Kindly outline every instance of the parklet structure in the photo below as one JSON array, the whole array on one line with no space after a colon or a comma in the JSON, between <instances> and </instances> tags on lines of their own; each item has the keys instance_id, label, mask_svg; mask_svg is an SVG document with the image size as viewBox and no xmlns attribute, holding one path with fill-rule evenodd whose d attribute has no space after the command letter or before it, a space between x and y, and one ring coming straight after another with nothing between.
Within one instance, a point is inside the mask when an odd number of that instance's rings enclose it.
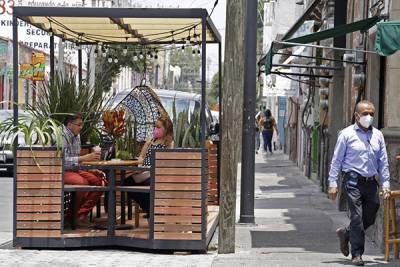
<instances>
[{"instance_id":1,"label":"parklet structure","mask_svg":"<svg viewBox=\"0 0 400 267\"><path fill-rule=\"evenodd\" d=\"M147 187L129 187L119 186L117 176L123 181L125 171L141 168L137 166L112 163L83 164L82 169L95 167L108 172L109 185L104 187L88 186L65 186L63 182L63 158L55 148L26 148L14 146L16 158L14 165L14 246L50 248L61 247L88 247L117 245L131 247L156 249L191 250L205 251L215 230L218 220L218 175L219 171L218 154L219 149L216 144L206 147L206 44L217 44L219 48L219 64L221 68L221 37L205 9L102 8L78 8L24 7L14 7L13 20L13 80L18 81L18 21L22 20L50 34L50 83L53 79L55 71L54 48L54 36L73 42L78 47L85 45L138 45L149 50L161 45L184 44L192 43L198 45L201 58L201 148L191 149L179 148L153 151L151 172L151 185ZM107 215L106 229L65 229L65 215L75 192L100 191L108 193L108 200L105 204ZM150 211L149 220L135 220L136 227L132 229L118 228L117 223L128 224L132 218L128 205L128 217L126 221L124 199L127 192L150 193ZM79 82L82 83L82 49L78 49L78 70ZM18 102L18 83L14 81L13 90L14 103ZM18 106L14 104L14 124L18 124ZM118 194L121 199L121 206L116 202Z\"/></svg>"}]
</instances>

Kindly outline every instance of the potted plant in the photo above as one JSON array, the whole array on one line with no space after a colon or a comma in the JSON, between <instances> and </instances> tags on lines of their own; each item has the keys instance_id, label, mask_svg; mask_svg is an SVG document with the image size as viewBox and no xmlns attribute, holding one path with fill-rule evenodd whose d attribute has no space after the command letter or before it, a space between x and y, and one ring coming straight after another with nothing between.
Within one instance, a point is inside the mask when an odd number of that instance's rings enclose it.
<instances>
[{"instance_id":1,"label":"potted plant","mask_svg":"<svg viewBox=\"0 0 400 267\"><path fill-rule=\"evenodd\" d=\"M123 140L121 139L126 131L125 116L125 111L121 109L116 111L104 111L102 115L103 125L102 131L106 134L104 139L109 141L109 146L105 147L105 151L106 155L102 154L102 158L109 158L111 153L113 158L118 153L122 154L118 150L122 148L122 144ZM120 143L120 147L116 146Z\"/></svg>"},{"instance_id":2,"label":"potted plant","mask_svg":"<svg viewBox=\"0 0 400 267\"><path fill-rule=\"evenodd\" d=\"M101 115L108 105L109 99L104 92L108 89L103 83L97 82L94 86L90 86L87 80L83 80L81 85L77 85L76 80L76 75L70 72L63 75L59 72L55 72L53 81L47 81L34 87L38 96L35 105L30 107L31 111L40 116L50 117L62 123L67 115L78 112L82 114L84 122L84 126L81 132L81 140L83 145L90 143L94 144L98 144L100 140L100 132L97 127L101 121Z\"/></svg>"}]
</instances>

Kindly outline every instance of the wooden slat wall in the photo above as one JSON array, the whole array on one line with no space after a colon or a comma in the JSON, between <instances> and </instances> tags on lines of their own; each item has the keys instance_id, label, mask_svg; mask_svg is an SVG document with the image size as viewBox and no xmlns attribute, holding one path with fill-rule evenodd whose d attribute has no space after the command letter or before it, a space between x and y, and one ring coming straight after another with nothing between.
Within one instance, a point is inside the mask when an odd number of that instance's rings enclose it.
<instances>
[{"instance_id":1,"label":"wooden slat wall","mask_svg":"<svg viewBox=\"0 0 400 267\"><path fill-rule=\"evenodd\" d=\"M159 240L202 240L201 225L201 214L202 210L201 193L201 152L175 152L156 152L155 157L155 170L154 185L155 189L154 198L154 239Z\"/></svg>"},{"instance_id":2,"label":"wooden slat wall","mask_svg":"<svg viewBox=\"0 0 400 267\"><path fill-rule=\"evenodd\" d=\"M218 154L217 145L213 144L209 146L208 151L208 169L209 173L208 186L208 205L218 205L219 203L218 181Z\"/></svg>"},{"instance_id":3,"label":"wooden slat wall","mask_svg":"<svg viewBox=\"0 0 400 267\"><path fill-rule=\"evenodd\" d=\"M61 205L62 183L62 158L58 157L57 151L17 151L17 190L16 213L17 211L16 233L17 237L50 237L52 238L61 237Z\"/></svg>"}]
</instances>

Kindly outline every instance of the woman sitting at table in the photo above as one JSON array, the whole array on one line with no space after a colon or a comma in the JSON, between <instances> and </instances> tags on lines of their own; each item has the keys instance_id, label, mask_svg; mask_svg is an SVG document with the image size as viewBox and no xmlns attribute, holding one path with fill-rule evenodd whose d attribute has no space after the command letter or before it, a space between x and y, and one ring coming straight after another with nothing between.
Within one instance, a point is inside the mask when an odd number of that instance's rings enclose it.
<instances>
[{"instance_id":1,"label":"woman sitting at table","mask_svg":"<svg viewBox=\"0 0 400 267\"><path fill-rule=\"evenodd\" d=\"M159 149L172 148L174 147L173 134L173 125L171 121L168 117L160 117L157 121L153 133L153 137L145 143L142 149L139 157L139 161L143 162L143 166L151 166L151 153L153 149ZM127 173L127 177L122 184L125 186L146 186L150 185L150 171L144 171L139 173ZM132 193L128 193L128 197L134 200L140 206L142 210L149 214L150 208L150 198L149 193L136 192Z\"/></svg>"}]
</instances>

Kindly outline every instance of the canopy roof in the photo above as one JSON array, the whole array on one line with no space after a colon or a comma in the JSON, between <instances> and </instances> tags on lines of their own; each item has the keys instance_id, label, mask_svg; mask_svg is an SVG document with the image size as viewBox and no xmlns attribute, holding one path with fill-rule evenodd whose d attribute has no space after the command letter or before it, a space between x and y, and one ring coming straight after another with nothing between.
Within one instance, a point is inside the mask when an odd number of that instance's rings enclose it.
<instances>
[{"instance_id":1,"label":"canopy roof","mask_svg":"<svg viewBox=\"0 0 400 267\"><path fill-rule=\"evenodd\" d=\"M18 18L27 22L47 32L51 32L56 36L78 44L114 43L147 44L159 44L184 43L189 36L192 42L201 41L202 25L202 18L206 19L206 42L211 43L219 43L221 38L212 21L208 14L206 9L181 9L131 8L76 8L54 7L14 7L14 13Z\"/></svg>"},{"instance_id":2,"label":"canopy roof","mask_svg":"<svg viewBox=\"0 0 400 267\"><path fill-rule=\"evenodd\" d=\"M382 22L377 24L378 26L375 45L375 49L379 55L384 56L388 56L393 54L400 49L400 41L399 37L400 35L400 21L389 21L387 22Z\"/></svg>"},{"instance_id":3,"label":"canopy roof","mask_svg":"<svg viewBox=\"0 0 400 267\"><path fill-rule=\"evenodd\" d=\"M344 35L354 32L359 31L366 31L372 27L381 20L381 17L377 16L370 18L351 23L338 26L334 28L306 35L299 37L286 40L282 42L287 44L280 44L277 41L278 44L274 46L275 42L272 42L270 49L265 57L265 73L266 75L270 74L273 65L272 58L275 52L280 49L292 47L292 46L306 44L326 39ZM325 48L335 49L335 47L327 47Z\"/></svg>"}]
</instances>

